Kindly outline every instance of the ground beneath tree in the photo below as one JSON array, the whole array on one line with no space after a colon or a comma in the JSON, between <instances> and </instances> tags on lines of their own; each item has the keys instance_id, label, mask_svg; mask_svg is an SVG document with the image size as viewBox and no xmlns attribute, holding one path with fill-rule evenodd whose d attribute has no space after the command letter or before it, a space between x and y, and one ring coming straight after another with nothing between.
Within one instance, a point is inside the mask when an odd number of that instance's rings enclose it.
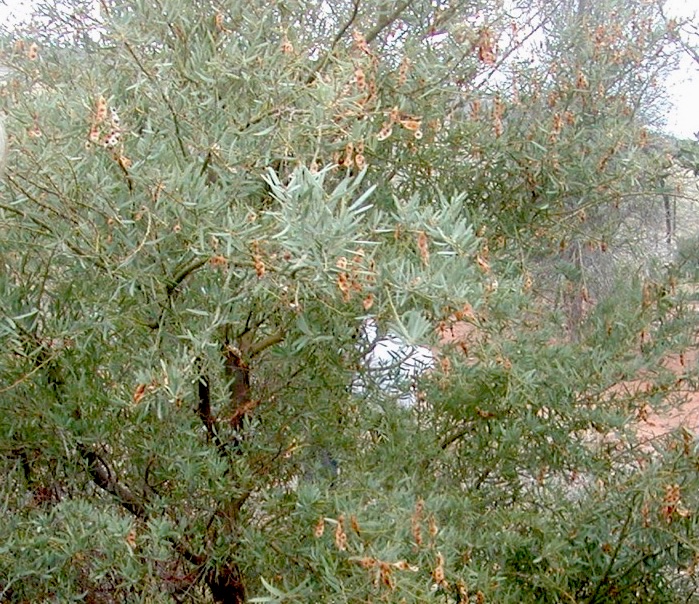
<instances>
[{"instance_id":1,"label":"ground beneath tree","mask_svg":"<svg viewBox=\"0 0 699 604\"><path fill-rule=\"evenodd\" d=\"M695 367L699 359L699 351L695 348L688 350L681 354L669 355L662 364L669 369L677 376L679 381L677 391L670 396L664 409L657 411L649 406L639 419L637 433L642 441L650 442L680 428L684 428L694 436L699 435L699 391L683 378L689 369Z\"/></svg>"},{"instance_id":2,"label":"ground beneath tree","mask_svg":"<svg viewBox=\"0 0 699 604\"><path fill-rule=\"evenodd\" d=\"M661 408L655 409L649 404L640 410L636 424L636 432L641 443L649 445L681 427L699 439L699 390L685 377L690 370L696 367L699 360L699 342L696 347L686 350L682 353L669 355L662 361L662 365L677 376L677 387L667 398ZM468 348L476 344L478 337L476 328L469 323L457 322L441 333L442 344L452 344L463 345L468 355ZM619 384L613 388L619 393L637 394L650 387L650 383L643 380L635 380Z\"/></svg>"}]
</instances>

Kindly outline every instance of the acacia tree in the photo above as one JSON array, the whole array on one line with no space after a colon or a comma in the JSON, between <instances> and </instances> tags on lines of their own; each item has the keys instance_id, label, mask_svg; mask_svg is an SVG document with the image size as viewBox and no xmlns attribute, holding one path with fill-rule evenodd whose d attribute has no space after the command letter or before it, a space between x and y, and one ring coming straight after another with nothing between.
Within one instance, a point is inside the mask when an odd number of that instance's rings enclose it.
<instances>
[{"instance_id":1,"label":"acacia tree","mask_svg":"<svg viewBox=\"0 0 699 604\"><path fill-rule=\"evenodd\" d=\"M688 443L645 473L627 470L648 455L621 436L612 448L591 445L590 432L608 433L648 400L661 400L676 382L660 370L648 373L648 389L625 396L614 385L655 362L681 328L682 316L663 284L629 283L588 317L582 341L571 342L560 333L560 317L537 298L528 254L553 252L593 208L609 209L639 190L655 159L639 151L645 138L642 116L621 99L594 51L583 63L563 62L563 46L531 65L515 58L558 8L493 3L369 2L307 3L139 1L102 3L96 15L90 2L70 2L5 38L3 60L12 70L2 93L11 148L2 187L2 323L0 447L4 478L0 592L9 601L62 601L82 594L91 601L399 601L638 601L667 601L669 592L694 588L667 569L689 567L696 550L692 491L678 476L697 459ZM455 323L471 325L458 345L441 344L438 367L422 384L424 404L408 412L378 391L359 399L348 387L362 360L353 335L366 314L408 339L435 344L448 338ZM644 42L625 30L584 30L621 71L662 48L666 40L651 12Z\"/></svg>"}]
</instances>

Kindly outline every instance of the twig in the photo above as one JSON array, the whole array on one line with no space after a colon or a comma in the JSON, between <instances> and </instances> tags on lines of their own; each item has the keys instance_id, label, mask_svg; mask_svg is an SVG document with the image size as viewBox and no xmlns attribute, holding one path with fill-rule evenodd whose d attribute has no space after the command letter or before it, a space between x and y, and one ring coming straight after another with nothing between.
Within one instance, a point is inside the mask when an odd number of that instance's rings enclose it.
<instances>
[{"instance_id":1,"label":"twig","mask_svg":"<svg viewBox=\"0 0 699 604\"><path fill-rule=\"evenodd\" d=\"M128 42L124 41L123 43L128 52L132 57L141 71L155 86L169 110L175 130L175 135L183 158L187 159L188 155L182 139L178 116L170 100L162 90L158 83L156 78L146 69Z\"/></svg>"},{"instance_id":2,"label":"twig","mask_svg":"<svg viewBox=\"0 0 699 604\"><path fill-rule=\"evenodd\" d=\"M403 11L413 4L414 0L405 0L403 3L399 4L397 8L390 14L380 19L376 25L369 33L365 35L365 40L367 44L370 44L384 29L392 24L400 15Z\"/></svg>"},{"instance_id":3,"label":"twig","mask_svg":"<svg viewBox=\"0 0 699 604\"><path fill-rule=\"evenodd\" d=\"M633 498L626 517L623 524L616 544L604 573L598 582L594 591L589 600L589 604L594 604L603 586L608 580L624 541L628 535L630 523L636 506L636 500L639 494L636 494Z\"/></svg>"},{"instance_id":4,"label":"twig","mask_svg":"<svg viewBox=\"0 0 699 604\"><path fill-rule=\"evenodd\" d=\"M306 84L309 85L313 83L318 75L325 67L333 53L336 45L339 42L356 19L360 3L360 0L354 0L353 5L353 11L350 17L343 27L342 26L334 38L328 50L320 61L317 62L317 65L307 79Z\"/></svg>"}]
</instances>

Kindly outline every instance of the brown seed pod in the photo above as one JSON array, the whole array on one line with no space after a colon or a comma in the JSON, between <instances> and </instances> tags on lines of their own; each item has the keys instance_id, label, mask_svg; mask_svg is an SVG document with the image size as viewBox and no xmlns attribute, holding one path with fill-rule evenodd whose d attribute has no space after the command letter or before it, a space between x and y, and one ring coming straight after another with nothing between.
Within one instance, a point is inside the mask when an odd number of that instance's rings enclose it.
<instances>
[{"instance_id":1,"label":"brown seed pod","mask_svg":"<svg viewBox=\"0 0 699 604\"><path fill-rule=\"evenodd\" d=\"M97 124L93 124L90 129L89 133L88 134L88 141L92 143L96 143L99 142L100 135L100 131L98 126Z\"/></svg>"},{"instance_id":2,"label":"brown seed pod","mask_svg":"<svg viewBox=\"0 0 699 604\"><path fill-rule=\"evenodd\" d=\"M266 268L264 263L260 256L256 254L253 257L254 267L258 278L262 278L265 274Z\"/></svg>"},{"instance_id":3,"label":"brown seed pod","mask_svg":"<svg viewBox=\"0 0 699 604\"><path fill-rule=\"evenodd\" d=\"M486 65L494 65L496 61L496 57L492 35L491 31L487 27L480 30L477 43L479 60Z\"/></svg>"},{"instance_id":4,"label":"brown seed pod","mask_svg":"<svg viewBox=\"0 0 699 604\"><path fill-rule=\"evenodd\" d=\"M429 265L429 244L427 236L423 231L418 232L417 244L418 250L423 263L425 266Z\"/></svg>"},{"instance_id":5,"label":"brown seed pod","mask_svg":"<svg viewBox=\"0 0 699 604\"><path fill-rule=\"evenodd\" d=\"M355 83L357 87L360 91L364 90L366 86L366 77L361 67L358 67L354 72L355 79Z\"/></svg>"},{"instance_id":6,"label":"brown seed pod","mask_svg":"<svg viewBox=\"0 0 699 604\"><path fill-rule=\"evenodd\" d=\"M138 404L142 400L145 395L147 384L138 384L132 396L132 401L133 399L134 404Z\"/></svg>"},{"instance_id":7,"label":"brown seed pod","mask_svg":"<svg viewBox=\"0 0 699 604\"><path fill-rule=\"evenodd\" d=\"M293 54L294 50L293 46L286 36L283 39L281 46L281 50L283 54L287 54L288 55Z\"/></svg>"},{"instance_id":8,"label":"brown seed pod","mask_svg":"<svg viewBox=\"0 0 699 604\"><path fill-rule=\"evenodd\" d=\"M27 58L31 61L35 61L38 57L39 46L36 43L32 43L29 47L27 51Z\"/></svg>"},{"instance_id":9,"label":"brown seed pod","mask_svg":"<svg viewBox=\"0 0 699 604\"><path fill-rule=\"evenodd\" d=\"M411 62L408 57L404 57L399 68L399 73L398 82L399 86L405 85L407 81L407 77Z\"/></svg>"},{"instance_id":10,"label":"brown seed pod","mask_svg":"<svg viewBox=\"0 0 699 604\"><path fill-rule=\"evenodd\" d=\"M335 533L335 542L336 546L339 551L345 551L347 548L347 536L345 532L344 525L344 515L341 514L338 518Z\"/></svg>"},{"instance_id":11,"label":"brown seed pod","mask_svg":"<svg viewBox=\"0 0 699 604\"><path fill-rule=\"evenodd\" d=\"M422 122L418 119L408 118L399 120L399 123L406 129L414 132L420 130Z\"/></svg>"},{"instance_id":12,"label":"brown seed pod","mask_svg":"<svg viewBox=\"0 0 699 604\"><path fill-rule=\"evenodd\" d=\"M377 135L377 140L382 141L388 139L392 133L392 128L389 122L384 123L381 129Z\"/></svg>"}]
</instances>

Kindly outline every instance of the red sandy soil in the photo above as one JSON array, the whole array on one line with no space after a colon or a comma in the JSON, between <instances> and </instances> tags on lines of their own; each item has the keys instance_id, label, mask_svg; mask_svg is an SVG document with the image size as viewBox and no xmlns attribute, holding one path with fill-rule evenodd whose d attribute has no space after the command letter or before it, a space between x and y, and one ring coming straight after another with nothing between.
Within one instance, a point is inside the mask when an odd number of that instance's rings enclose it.
<instances>
[{"instance_id":1,"label":"red sandy soil","mask_svg":"<svg viewBox=\"0 0 699 604\"><path fill-rule=\"evenodd\" d=\"M685 381L680 381L676 391L672 393L661 410L657 411L649 405L639 413L637 433L641 441L648 443L665 435L679 428L685 428L692 434L699 433L699 391ZM441 333L441 341L445 344L462 344L467 355L468 349L478 341L478 329L471 324L464 322L455 322ZM675 373L680 380L690 367L696 367L699 360L699 348L692 348L680 354L669 355L663 362L663 366ZM637 393L649 384L641 379L617 385L614 390L620 392Z\"/></svg>"},{"instance_id":2,"label":"red sandy soil","mask_svg":"<svg viewBox=\"0 0 699 604\"><path fill-rule=\"evenodd\" d=\"M678 389L667 402L670 403L661 412L657 412L649 407L647 414L643 413L638 426L638 433L642 440L649 441L669 433L679 428L684 428L694 435L699 427L699 391L682 381L679 385ZM663 364L680 378L690 367L695 367L699 357L699 351L695 348L686 351L682 354L671 355L666 358Z\"/></svg>"}]
</instances>

